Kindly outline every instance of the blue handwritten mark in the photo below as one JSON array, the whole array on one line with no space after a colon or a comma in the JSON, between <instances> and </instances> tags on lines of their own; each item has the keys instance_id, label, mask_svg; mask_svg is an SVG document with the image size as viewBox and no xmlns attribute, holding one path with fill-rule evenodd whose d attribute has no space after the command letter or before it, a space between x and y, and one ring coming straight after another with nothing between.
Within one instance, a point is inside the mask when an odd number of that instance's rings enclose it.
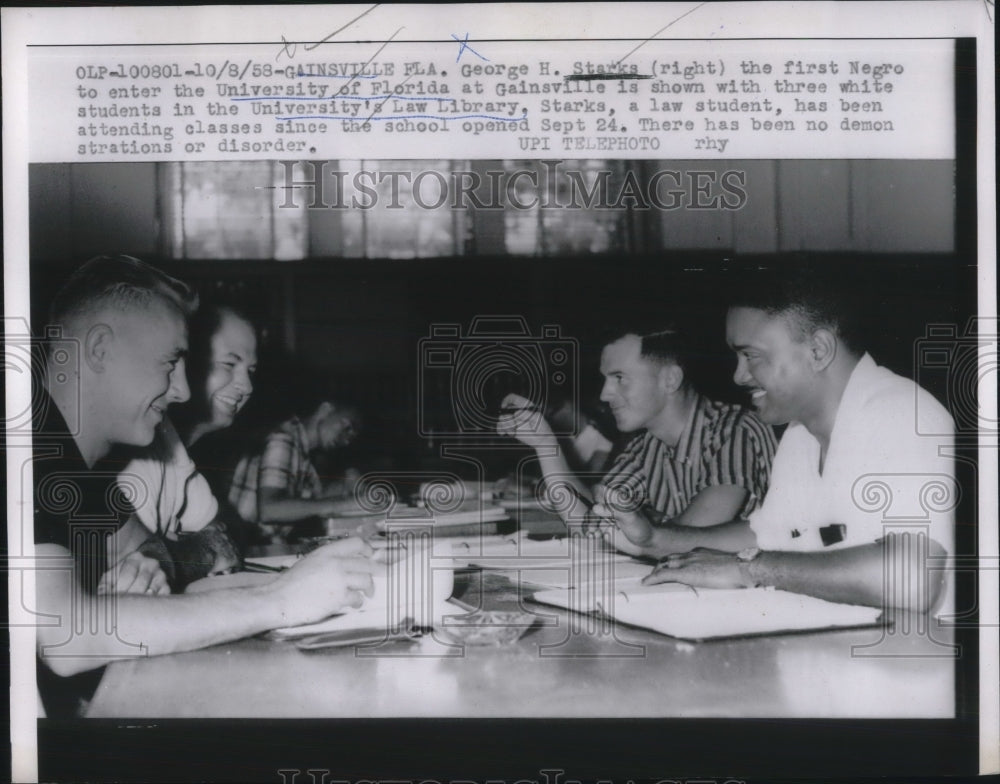
<instances>
[{"instance_id":1,"label":"blue handwritten mark","mask_svg":"<svg viewBox=\"0 0 1000 784\"><path fill-rule=\"evenodd\" d=\"M243 102L270 101L276 100L302 102L309 101L325 102L336 99L365 101L394 98L423 99L454 102L458 99L431 95L411 95L387 94L385 95L359 96L347 95L324 97L278 96L230 98L231 101Z\"/></svg>"},{"instance_id":2,"label":"blue handwritten mark","mask_svg":"<svg viewBox=\"0 0 1000 784\"><path fill-rule=\"evenodd\" d=\"M442 121L455 120L482 119L505 122L519 122L526 118L527 112L526 109L520 118L509 118L478 114L446 116L438 115L407 114L392 116L370 117L365 122L373 121L396 121L406 119L417 119L438 120ZM314 120L357 120L357 117L343 117L328 115L300 115L296 116L276 116L275 121Z\"/></svg>"},{"instance_id":3,"label":"blue handwritten mark","mask_svg":"<svg viewBox=\"0 0 1000 784\"><path fill-rule=\"evenodd\" d=\"M471 52L484 61L489 61L489 58L482 55L470 46L468 44L469 34L467 31L463 40L454 34L450 34L452 38L460 43L461 47L456 58L456 63L460 61L463 53L467 50Z\"/></svg>"}]
</instances>

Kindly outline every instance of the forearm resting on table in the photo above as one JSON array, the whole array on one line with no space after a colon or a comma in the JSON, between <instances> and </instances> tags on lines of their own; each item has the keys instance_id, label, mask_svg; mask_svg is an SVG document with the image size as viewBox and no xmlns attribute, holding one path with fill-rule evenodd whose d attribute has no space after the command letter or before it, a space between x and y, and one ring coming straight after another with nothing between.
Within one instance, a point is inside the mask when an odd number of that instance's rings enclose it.
<instances>
[{"instance_id":1,"label":"forearm resting on table","mask_svg":"<svg viewBox=\"0 0 1000 784\"><path fill-rule=\"evenodd\" d=\"M642 554L651 557L660 557L675 553L687 552L697 548L708 548L734 553L754 545L757 539L746 520L734 520L716 525L706 526L679 525L674 523L652 528L650 540L641 546Z\"/></svg>"},{"instance_id":2,"label":"forearm resting on table","mask_svg":"<svg viewBox=\"0 0 1000 784\"><path fill-rule=\"evenodd\" d=\"M64 568L48 568L36 571L36 596L39 613L60 618L59 625L37 627L39 654L56 674L66 676L98 667L121 658L129 651L139 655L157 655L190 650L255 634L281 625L285 612L269 584L186 595L153 596L131 595L93 595L79 587L70 555L62 548L47 550L38 547L37 555L64 555ZM92 625L80 619L113 619L117 633L109 634L103 629L87 634ZM140 645L146 648L141 653L127 645ZM85 630L82 634L73 634L77 624Z\"/></svg>"},{"instance_id":3,"label":"forearm resting on table","mask_svg":"<svg viewBox=\"0 0 1000 784\"><path fill-rule=\"evenodd\" d=\"M946 551L932 539L927 550L911 546L903 537L891 536L878 543L830 551L804 552L766 551L748 564L749 576L755 584L800 593L835 602L926 612L933 607L943 589L944 570L929 568L928 560L942 558Z\"/></svg>"},{"instance_id":4,"label":"forearm resting on table","mask_svg":"<svg viewBox=\"0 0 1000 784\"><path fill-rule=\"evenodd\" d=\"M593 500L593 493L571 470L560 449L557 454L551 455L539 456L539 466L543 474L544 490L546 494L551 493L551 500L558 510L560 515L565 522L583 521L589 508L574 495L572 499L567 499L566 485L571 486L576 494L589 501Z\"/></svg>"},{"instance_id":5,"label":"forearm resting on table","mask_svg":"<svg viewBox=\"0 0 1000 784\"><path fill-rule=\"evenodd\" d=\"M744 487L736 485L714 485L705 488L696 495L685 510L670 522L680 526L708 527L725 523L738 519L748 493Z\"/></svg>"},{"instance_id":6,"label":"forearm resting on table","mask_svg":"<svg viewBox=\"0 0 1000 784\"><path fill-rule=\"evenodd\" d=\"M338 502L327 499L305 499L289 498L283 495L283 491L264 488L259 491L258 501L259 515L259 523L293 523L315 517L322 517L332 515L331 508L342 502Z\"/></svg>"}]
</instances>

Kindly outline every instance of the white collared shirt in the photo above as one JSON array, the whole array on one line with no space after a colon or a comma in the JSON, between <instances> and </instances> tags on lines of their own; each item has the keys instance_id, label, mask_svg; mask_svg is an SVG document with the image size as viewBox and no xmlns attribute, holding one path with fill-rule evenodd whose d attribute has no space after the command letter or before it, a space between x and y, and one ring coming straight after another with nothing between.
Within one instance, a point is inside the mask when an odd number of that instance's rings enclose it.
<instances>
[{"instance_id":1,"label":"white collared shirt","mask_svg":"<svg viewBox=\"0 0 1000 784\"><path fill-rule=\"evenodd\" d=\"M759 546L765 550L804 551L842 548L872 543L891 533L924 532L953 556L954 552L954 508L959 498L954 478L952 417L934 397L911 381L878 365L865 353L854 369L839 404L822 474L819 469L820 443L801 423L791 423L781 438L772 468L770 487L762 505L749 518ZM824 545L821 529L834 524L844 525L842 541Z\"/></svg>"}]
</instances>

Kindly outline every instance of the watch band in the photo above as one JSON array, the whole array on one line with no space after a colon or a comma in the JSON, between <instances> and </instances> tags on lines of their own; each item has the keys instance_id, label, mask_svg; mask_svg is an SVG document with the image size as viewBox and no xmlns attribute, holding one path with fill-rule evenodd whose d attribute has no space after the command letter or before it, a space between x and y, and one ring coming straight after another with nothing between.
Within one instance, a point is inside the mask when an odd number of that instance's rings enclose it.
<instances>
[{"instance_id":1,"label":"watch band","mask_svg":"<svg viewBox=\"0 0 1000 784\"><path fill-rule=\"evenodd\" d=\"M761 583L754 578L752 573L751 564L761 555L761 549L758 547L750 547L739 551L736 555L738 565L745 587L752 588L760 587Z\"/></svg>"}]
</instances>

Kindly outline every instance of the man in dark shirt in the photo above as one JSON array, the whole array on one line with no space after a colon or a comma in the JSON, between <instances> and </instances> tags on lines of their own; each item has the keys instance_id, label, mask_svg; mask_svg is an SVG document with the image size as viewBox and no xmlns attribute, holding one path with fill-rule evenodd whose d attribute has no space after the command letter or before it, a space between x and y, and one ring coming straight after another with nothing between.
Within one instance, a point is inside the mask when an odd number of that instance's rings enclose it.
<instances>
[{"instance_id":1,"label":"man in dark shirt","mask_svg":"<svg viewBox=\"0 0 1000 784\"><path fill-rule=\"evenodd\" d=\"M137 551L149 532L139 536L127 522L132 507L115 486L116 471L103 470L100 461L117 444L144 446L151 442L168 406L188 397L184 368L187 338L185 317L193 299L185 285L130 257L102 257L88 262L69 278L52 305L52 323L62 330L61 340L53 344L46 359L45 394L36 389L36 413L33 422L35 493L36 613L60 621L37 626L38 682L47 709L60 716L76 711L94 686L70 678L121 658L189 650L285 626L317 621L347 606L356 606L372 591L370 547L356 539L318 549L267 585L172 596L158 561ZM75 365L68 370L65 356L57 356L69 346L75 354Z\"/></svg>"}]
</instances>

